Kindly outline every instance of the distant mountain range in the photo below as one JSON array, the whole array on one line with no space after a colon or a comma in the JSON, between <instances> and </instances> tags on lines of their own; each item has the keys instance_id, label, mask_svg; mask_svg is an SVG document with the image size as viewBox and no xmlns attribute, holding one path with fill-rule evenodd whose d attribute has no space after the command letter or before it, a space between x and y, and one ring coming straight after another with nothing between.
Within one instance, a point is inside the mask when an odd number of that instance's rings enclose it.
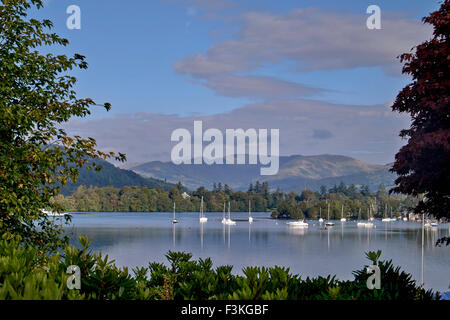
<instances>
[{"instance_id":1,"label":"distant mountain range","mask_svg":"<svg viewBox=\"0 0 450 320\"><path fill-rule=\"evenodd\" d=\"M261 181L268 181L271 189L279 188L283 191L300 191L306 188L313 190L318 190L322 184L330 187L342 181L347 184L368 185L371 190L376 190L381 185L393 186L396 175L388 171L391 165L374 165L346 156L328 155L306 156L296 155L280 157L280 168L278 174L273 176L260 176L260 165L208 165L204 164L198 165L176 165L170 162L153 161L135 166L130 166L129 169L145 178L165 179L169 182L176 183L180 180L188 189L194 189L203 186L209 189L216 183L227 184L235 190L246 190L251 182Z\"/></svg>"},{"instance_id":2,"label":"distant mountain range","mask_svg":"<svg viewBox=\"0 0 450 320\"><path fill-rule=\"evenodd\" d=\"M100 160L94 161L103 167L100 171L96 172L92 170L81 169L79 177L76 183L70 183L63 187L61 191L62 194L67 195L72 193L81 185L88 187L99 187L112 186L118 188L126 186L146 186L151 188L155 188L157 187L166 190L168 190L176 185L175 184L167 183L163 180L152 178L148 178L141 176L130 170L121 169L106 161Z\"/></svg>"}]
</instances>

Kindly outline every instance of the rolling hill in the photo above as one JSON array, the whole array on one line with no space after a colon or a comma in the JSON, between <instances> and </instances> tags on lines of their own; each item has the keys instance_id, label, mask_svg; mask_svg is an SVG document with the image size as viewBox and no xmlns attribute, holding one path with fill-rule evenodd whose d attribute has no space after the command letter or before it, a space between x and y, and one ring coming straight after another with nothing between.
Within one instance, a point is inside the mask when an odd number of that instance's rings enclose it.
<instances>
[{"instance_id":1,"label":"rolling hill","mask_svg":"<svg viewBox=\"0 0 450 320\"><path fill-rule=\"evenodd\" d=\"M328 155L306 156L297 155L280 157L280 168L278 174L274 176L260 176L260 165L208 165L204 164L198 165L176 165L170 162L152 161L129 168L141 176L148 178L165 179L173 183L180 181L188 188L195 189L201 186L211 188L214 183L220 182L238 190L246 190L249 184L258 181L268 181L271 189L275 189L279 187L282 191L301 190L307 187L313 190L318 190L322 184L330 187L343 181L347 184L361 185L366 184L373 190L381 184L392 186L396 175L389 172L389 165L381 165L371 164L346 156Z\"/></svg>"},{"instance_id":2,"label":"rolling hill","mask_svg":"<svg viewBox=\"0 0 450 320\"><path fill-rule=\"evenodd\" d=\"M146 186L151 188L155 188L157 187L166 190L168 190L176 185L175 184L167 183L165 181L153 178L146 178L141 176L130 170L121 169L106 161L100 160L96 160L95 162L103 166L100 171L96 172L92 170L81 169L79 177L76 183L70 183L63 187L61 191L62 194L66 195L70 194L77 189L79 185L98 187L112 186L118 188L126 186Z\"/></svg>"}]
</instances>

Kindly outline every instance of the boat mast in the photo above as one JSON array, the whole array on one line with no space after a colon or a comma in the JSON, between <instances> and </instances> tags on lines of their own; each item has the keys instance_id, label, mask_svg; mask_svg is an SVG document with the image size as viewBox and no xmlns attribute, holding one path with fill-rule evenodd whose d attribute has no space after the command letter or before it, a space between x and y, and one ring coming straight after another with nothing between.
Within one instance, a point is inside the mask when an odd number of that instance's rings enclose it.
<instances>
[{"instance_id":1,"label":"boat mast","mask_svg":"<svg viewBox=\"0 0 450 320\"><path fill-rule=\"evenodd\" d=\"M200 216L201 219L203 216L203 195L201 198Z\"/></svg>"},{"instance_id":2,"label":"boat mast","mask_svg":"<svg viewBox=\"0 0 450 320\"><path fill-rule=\"evenodd\" d=\"M225 200L224 202L223 213L223 219L225 219L226 204Z\"/></svg>"},{"instance_id":3,"label":"boat mast","mask_svg":"<svg viewBox=\"0 0 450 320\"><path fill-rule=\"evenodd\" d=\"M176 205L174 200L173 207L173 219L175 220L176 219L175 215L176 209Z\"/></svg>"},{"instance_id":4,"label":"boat mast","mask_svg":"<svg viewBox=\"0 0 450 320\"><path fill-rule=\"evenodd\" d=\"M425 217L423 213L422 216L422 231L421 256L421 285L423 288L424 282L424 229Z\"/></svg>"},{"instance_id":5,"label":"boat mast","mask_svg":"<svg viewBox=\"0 0 450 320\"><path fill-rule=\"evenodd\" d=\"M327 220L329 220L330 205L328 202L327 216Z\"/></svg>"}]
</instances>

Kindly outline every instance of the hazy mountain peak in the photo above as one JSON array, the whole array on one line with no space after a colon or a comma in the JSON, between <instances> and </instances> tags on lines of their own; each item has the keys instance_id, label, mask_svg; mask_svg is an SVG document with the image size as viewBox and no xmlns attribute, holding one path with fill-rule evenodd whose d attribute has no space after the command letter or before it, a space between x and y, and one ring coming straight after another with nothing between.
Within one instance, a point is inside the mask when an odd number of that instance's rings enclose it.
<instances>
[{"instance_id":1,"label":"hazy mountain peak","mask_svg":"<svg viewBox=\"0 0 450 320\"><path fill-rule=\"evenodd\" d=\"M369 164L354 158L342 155L324 154L322 155L293 155L280 157L280 168L278 174L274 176L259 176L260 165L208 165L204 164L198 165L176 165L170 162L152 161L130 168L135 172L145 177L151 177L159 179L165 179L169 182L175 183L180 181L189 188L195 189L202 185L210 189L215 182L225 183L235 189L246 189L250 183L257 181L269 181L271 188L279 187L286 190L295 189L303 189L305 184L309 186L315 185L325 179L328 184L337 181L339 177L352 180L356 179L355 184L371 184L370 180L366 182L357 180L358 175L362 180L364 175L372 175L373 180L377 180L381 172L383 176L382 182L388 185L392 184L393 176L388 174L388 166ZM379 181L375 181L372 186L378 186Z\"/></svg>"}]
</instances>

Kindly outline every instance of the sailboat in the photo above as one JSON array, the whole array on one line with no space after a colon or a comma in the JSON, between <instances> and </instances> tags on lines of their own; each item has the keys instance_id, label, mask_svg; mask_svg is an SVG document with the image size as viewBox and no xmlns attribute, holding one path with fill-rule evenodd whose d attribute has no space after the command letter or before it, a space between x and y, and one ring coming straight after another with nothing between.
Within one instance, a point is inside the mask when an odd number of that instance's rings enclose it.
<instances>
[{"instance_id":1,"label":"sailboat","mask_svg":"<svg viewBox=\"0 0 450 320\"><path fill-rule=\"evenodd\" d=\"M397 221L397 217L393 217L392 214L392 206L390 209L390 218L392 222Z\"/></svg>"},{"instance_id":2,"label":"sailboat","mask_svg":"<svg viewBox=\"0 0 450 320\"><path fill-rule=\"evenodd\" d=\"M319 223L323 223L324 221L322 217L321 219L321 206L319 209Z\"/></svg>"},{"instance_id":3,"label":"sailboat","mask_svg":"<svg viewBox=\"0 0 450 320\"><path fill-rule=\"evenodd\" d=\"M176 218L176 205L174 201L173 206L173 218L172 223L174 224L178 223L178 220Z\"/></svg>"},{"instance_id":4,"label":"sailboat","mask_svg":"<svg viewBox=\"0 0 450 320\"><path fill-rule=\"evenodd\" d=\"M408 221L407 214L408 213L404 211L405 216L403 217L403 221L406 221L404 222Z\"/></svg>"},{"instance_id":5,"label":"sailboat","mask_svg":"<svg viewBox=\"0 0 450 320\"><path fill-rule=\"evenodd\" d=\"M359 208L358 217L358 221L360 222L357 222L357 227L365 227L366 223L361 221L360 219L361 217L360 212L361 214L361 208Z\"/></svg>"},{"instance_id":6,"label":"sailboat","mask_svg":"<svg viewBox=\"0 0 450 320\"><path fill-rule=\"evenodd\" d=\"M48 216L56 217L58 216L62 216L69 215L71 214L65 213L61 213L48 210L42 209L40 211Z\"/></svg>"},{"instance_id":7,"label":"sailboat","mask_svg":"<svg viewBox=\"0 0 450 320\"><path fill-rule=\"evenodd\" d=\"M253 219L251 215L251 204L249 199L249 206L248 204L249 210L249 220L248 218L249 223L252 223L253 221Z\"/></svg>"},{"instance_id":8,"label":"sailboat","mask_svg":"<svg viewBox=\"0 0 450 320\"><path fill-rule=\"evenodd\" d=\"M223 215L222 222L221 220L222 224L226 224L227 220L225 217L226 204L224 201Z\"/></svg>"},{"instance_id":9,"label":"sailboat","mask_svg":"<svg viewBox=\"0 0 450 320\"><path fill-rule=\"evenodd\" d=\"M387 215L387 203L385 206L384 216L382 220L384 222L390 222L391 220L391 218L388 218Z\"/></svg>"},{"instance_id":10,"label":"sailboat","mask_svg":"<svg viewBox=\"0 0 450 320\"><path fill-rule=\"evenodd\" d=\"M424 220L423 224L425 228L426 226L427 228L431 227L431 222L429 218L428 217L428 216L423 215L424 217L423 221Z\"/></svg>"},{"instance_id":11,"label":"sailboat","mask_svg":"<svg viewBox=\"0 0 450 320\"><path fill-rule=\"evenodd\" d=\"M203 195L201 199L200 215L199 221L202 223L207 222L208 218L204 216L203 209Z\"/></svg>"},{"instance_id":12,"label":"sailboat","mask_svg":"<svg viewBox=\"0 0 450 320\"><path fill-rule=\"evenodd\" d=\"M342 222L345 222L346 221L346 217L345 219L343 215L344 207L342 204L341 217L340 221Z\"/></svg>"},{"instance_id":13,"label":"sailboat","mask_svg":"<svg viewBox=\"0 0 450 320\"><path fill-rule=\"evenodd\" d=\"M327 217L327 221L325 225L328 226L334 226L334 223L329 221L329 219L330 205L328 202Z\"/></svg>"},{"instance_id":14,"label":"sailboat","mask_svg":"<svg viewBox=\"0 0 450 320\"><path fill-rule=\"evenodd\" d=\"M230 201L228 204L228 217L225 222L225 224L230 225L235 225L236 223L235 221L231 220L230 207Z\"/></svg>"},{"instance_id":15,"label":"sailboat","mask_svg":"<svg viewBox=\"0 0 450 320\"><path fill-rule=\"evenodd\" d=\"M373 221L374 219L374 217L372 217L371 212L375 211L374 210L374 209L372 202L369 208L369 217L370 215L369 221Z\"/></svg>"},{"instance_id":16,"label":"sailboat","mask_svg":"<svg viewBox=\"0 0 450 320\"><path fill-rule=\"evenodd\" d=\"M367 228L373 228L374 226L375 225L371 222L369 222L373 220L373 218L371 216L371 209L369 206L368 213L368 222L364 224L364 227Z\"/></svg>"},{"instance_id":17,"label":"sailboat","mask_svg":"<svg viewBox=\"0 0 450 320\"><path fill-rule=\"evenodd\" d=\"M289 226L301 228L308 228L308 223L307 223L302 220L298 220L300 221L294 221L286 223L289 225Z\"/></svg>"}]
</instances>

